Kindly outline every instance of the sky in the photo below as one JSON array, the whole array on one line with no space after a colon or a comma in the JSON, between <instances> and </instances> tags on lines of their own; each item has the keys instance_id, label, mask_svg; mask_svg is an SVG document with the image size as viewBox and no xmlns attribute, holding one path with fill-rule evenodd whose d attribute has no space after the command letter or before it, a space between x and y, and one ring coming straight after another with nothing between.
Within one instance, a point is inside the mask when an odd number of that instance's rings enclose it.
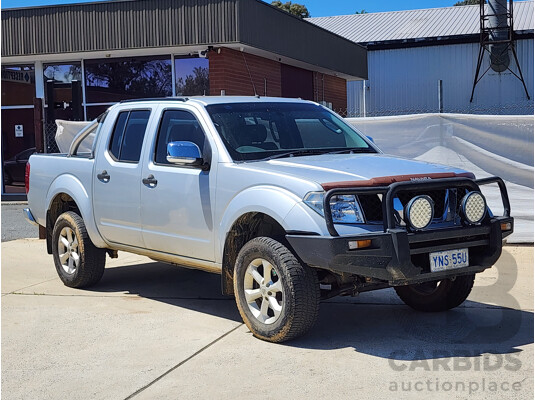
<instances>
[{"instance_id":1,"label":"sky","mask_svg":"<svg viewBox=\"0 0 535 400\"><path fill-rule=\"evenodd\" d=\"M353 14L357 11L366 10L366 12L374 12L393 11L415 9L445 7L451 6L458 0L354 0L298 0L292 2L306 5L312 17ZM92 2L96 0L1 0L1 8L9 8L47 5ZM272 1L265 1L270 3ZM286 0L281 1L286 2Z\"/></svg>"}]
</instances>

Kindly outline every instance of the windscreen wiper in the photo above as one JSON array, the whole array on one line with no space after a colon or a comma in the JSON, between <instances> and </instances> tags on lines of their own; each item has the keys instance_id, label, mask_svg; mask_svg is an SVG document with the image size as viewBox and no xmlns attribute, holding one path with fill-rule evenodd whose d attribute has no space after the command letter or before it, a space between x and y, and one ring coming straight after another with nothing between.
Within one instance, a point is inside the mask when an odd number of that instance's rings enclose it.
<instances>
[{"instance_id":1,"label":"windscreen wiper","mask_svg":"<svg viewBox=\"0 0 535 400\"><path fill-rule=\"evenodd\" d=\"M270 160L287 157L302 156L312 155L329 154L338 154L347 152L356 153L377 153L373 148L347 148L345 149L334 150L322 149L303 149L291 151L283 153L275 154L262 159L257 161L265 161Z\"/></svg>"},{"instance_id":2,"label":"windscreen wiper","mask_svg":"<svg viewBox=\"0 0 535 400\"><path fill-rule=\"evenodd\" d=\"M373 148L369 147L367 148L350 148L339 150L335 150L324 153L326 154L332 154L351 153L376 153L376 152Z\"/></svg>"},{"instance_id":3,"label":"windscreen wiper","mask_svg":"<svg viewBox=\"0 0 535 400\"><path fill-rule=\"evenodd\" d=\"M311 155L324 154L326 153L324 149L299 149L301 150L296 150L283 153L275 154L271 156L270 156L258 161L264 161L281 158L287 157L302 156Z\"/></svg>"}]
</instances>

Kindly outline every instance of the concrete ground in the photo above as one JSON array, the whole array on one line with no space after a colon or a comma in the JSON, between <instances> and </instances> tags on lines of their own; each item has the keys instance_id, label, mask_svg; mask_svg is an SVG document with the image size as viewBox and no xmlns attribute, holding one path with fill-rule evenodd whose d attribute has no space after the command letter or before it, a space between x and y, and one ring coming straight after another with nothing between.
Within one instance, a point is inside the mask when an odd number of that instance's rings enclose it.
<instances>
[{"instance_id":1,"label":"concrete ground","mask_svg":"<svg viewBox=\"0 0 535 400\"><path fill-rule=\"evenodd\" d=\"M505 247L503 256L495 267L479 275L469 300L454 311L437 314L417 313L401 303L392 290L365 293L355 298L335 298L322 304L317 324L306 337L284 344L271 344L255 339L240 319L234 301L221 296L219 276L153 262L147 258L121 253L119 259L109 260L102 282L87 291L65 288L57 277L51 257L46 254L44 240L22 239L2 243L2 399L179 399L202 398L233 399L410 398L533 399L533 247Z\"/></svg>"},{"instance_id":2,"label":"concrete ground","mask_svg":"<svg viewBox=\"0 0 535 400\"><path fill-rule=\"evenodd\" d=\"M1 202L1 242L24 238L38 238L38 228L35 226L27 222L23 213L23 209L28 207L26 202Z\"/></svg>"}]
</instances>

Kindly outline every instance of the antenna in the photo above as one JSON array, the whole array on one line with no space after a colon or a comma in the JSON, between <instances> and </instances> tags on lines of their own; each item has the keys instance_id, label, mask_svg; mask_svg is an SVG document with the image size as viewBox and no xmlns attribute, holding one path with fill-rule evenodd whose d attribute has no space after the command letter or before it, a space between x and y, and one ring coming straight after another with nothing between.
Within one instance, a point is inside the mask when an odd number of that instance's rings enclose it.
<instances>
[{"instance_id":1,"label":"antenna","mask_svg":"<svg viewBox=\"0 0 535 400\"><path fill-rule=\"evenodd\" d=\"M242 51L242 56L246 67L248 72L251 83L253 88L254 94L254 96L257 96L257 93L254 82L252 78L252 76L247 63L243 50Z\"/></svg>"}]
</instances>

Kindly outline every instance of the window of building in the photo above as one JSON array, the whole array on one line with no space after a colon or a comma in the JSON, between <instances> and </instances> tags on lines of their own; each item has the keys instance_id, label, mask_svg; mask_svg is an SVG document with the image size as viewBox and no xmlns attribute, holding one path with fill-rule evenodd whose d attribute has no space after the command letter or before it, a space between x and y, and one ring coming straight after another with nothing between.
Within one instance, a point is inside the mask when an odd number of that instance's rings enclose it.
<instances>
[{"instance_id":1,"label":"window of building","mask_svg":"<svg viewBox=\"0 0 535 400\"><path fill-rule=\"evenodd\" d=\"M172 95L172 84L171 59L168 55L158 57L144 57L113 59L88 60L84 61L85 71L86 103L112 103L127 99L150 97L164 97Z\"/></svg>"},{"instance_id":2,"label":"window of building","mask_svg":"<svg viewBox=\"0 0 535 400\"><path fill-rule=\"evenodd\" d=\"M70 83L74 80L75 81L81 81L82 76L81 71L81 67L80 63L70 63L68 64L45 64L43 67L45 82L48 80L52 80L59 83Z\"/></svg>"},{"instance_id":3,"label":"window of building","mask_svg":"<svg viewBox=\"0 0 535 400\"><path fill-rule=\"evenodd\" d=\"M33 105L33 99L35 96L35 74L33 65L20 65L16 66L1 66L1 89L1 102L2 106L29 105Z\"/></svg>"},{"instance_id":4,"label":"window of building","mask_svg":"<svg viewBox=\"0 0 535 400\"><path fill-rule=\"evenodd\" d=\"M24 175L26 162L29 154L35 152L35 139L33 115L33 100L35 96L35 74L33 65L2 65L1 70L1 130L2 194L24 194Z\"/></svg>"},{"instance_id":5,"label":"window of building","mask_svg":"<svg viewBox=\"0 0 535 400\"><path fill-rule=\"evenodd\" d=\"M209 84L209 61L205 58L180 57L176 56L175 61L176 96L210 95Z\"/></svg>"},{"instance_id":6,"label":"window of building","mask_svg":"<svg viewBox=\"0 0 535 400\"><path fill-rule=\"evenodd\" d=\"M72 120L83 120L81 80L82 76L81 63L62 63L60 64L44 64L43 69L45 88L45 104L47 109L45 114L47 122L53 124L55 119Z\"/></svg>"}]
</instances>

